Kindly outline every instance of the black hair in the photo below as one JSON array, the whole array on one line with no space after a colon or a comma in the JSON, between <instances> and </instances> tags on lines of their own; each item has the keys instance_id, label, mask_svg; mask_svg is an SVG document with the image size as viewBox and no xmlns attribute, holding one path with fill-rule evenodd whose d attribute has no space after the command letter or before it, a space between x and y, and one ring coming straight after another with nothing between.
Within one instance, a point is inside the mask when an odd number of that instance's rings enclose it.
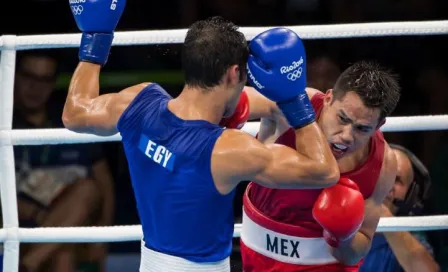
<instances>
[{"instance_id":1,"label":"black hair","mask_svg":"<svg viewBox=\"0 0 448 272\"><path fill-rule=\"evenodd\" d=\"M346 93L353 91L360 97L366 107L371 108L380 108L380 120L384 119L394 111L400 98L400 92L401 92L397 76L374 62L361 61L355 63L342 72L337 81L333 89L333 94L336 99L342 99Z\"/></svg>"},{"instance_id":2,"label":"black hair","mask_svg":"<svg viewBox=\"0 0 448 272\"><path fill-rule=\"evenodd\" d=\"M234 65L238 65L241 72L240 77L241 81L246 75L246 66L248 55L248 48L247 41L243 33L240 32L235 24L220 17L212 17L205 20L195 22L188 30L182 49L182 64L184 72L185 82L187 85L196 86L207 89L218 85L221 81L228 68Z\"/></svg>"}]
</instances>

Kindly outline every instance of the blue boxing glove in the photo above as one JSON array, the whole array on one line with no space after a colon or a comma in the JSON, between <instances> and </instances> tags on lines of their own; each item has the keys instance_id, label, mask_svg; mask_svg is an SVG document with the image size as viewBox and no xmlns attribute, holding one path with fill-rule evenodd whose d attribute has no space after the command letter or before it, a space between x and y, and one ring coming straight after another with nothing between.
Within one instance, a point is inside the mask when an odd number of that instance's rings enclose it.
<instances>
[{"instance_id":1,"label":"blue boxing glove","mask_svg":"<svg viewBox=\"0 0 448 272\"><path fill-rule=\"evenodd\" d=\"M83 32L79 52L79 57L80 61L85 61L95 63L104 66L107 62L114 35L113 33L123 12L127 0L69 0L71 9L79 30Z\"/></svg>"},{"instance_id":2,"label":"blue boxing glove","mask_svg":"<svg viewBox=\"0 0 448 272\"><path fill-rule=\"evenodd\" d=\"M291 126L298 129L311 123L315 120L315 112L305 90L306 86L306 56L304 47L302 42L298 35L292 31L286 28L273 28L258 35L250 42L249 49L250 53L248 61L248 79L252 86L265 96L276 103L285 116Z\"/></svg>"}]
</instances>

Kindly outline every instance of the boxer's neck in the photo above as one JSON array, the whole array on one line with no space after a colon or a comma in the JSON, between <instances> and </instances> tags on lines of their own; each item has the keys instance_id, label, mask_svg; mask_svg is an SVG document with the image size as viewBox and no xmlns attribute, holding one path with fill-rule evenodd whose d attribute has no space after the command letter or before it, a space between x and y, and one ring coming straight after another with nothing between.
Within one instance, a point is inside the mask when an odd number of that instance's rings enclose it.
<instances>
[{"instance_id":1,"label":"boxer's neck","mask_svg":"<svg viewBox=\"0 0 448 272\"><path fill-rule=\"evenodd\" d=\"M365 163L369 157L370 147L369 149L371 140L370 138L369 141L363 146L351 153L339 159L338 162L339 168L341 173L346 173L352 171L356 169Z\"/></svg>"},{"instance_id":2,"label":"boxer's neck","mask_svg":"<svg viewBox=\"0 0 448 272\"><path fill-rule=\"evenodd\" d=\"M203 90L199 88L195 88L186 86L178 97L170 101L168 105L168 109L181 119L188 120L205 120L215 124L218 124L222 118L226 108L227 96L224 91L216 88L216 89Z\"/></svg>"}]
</instances>

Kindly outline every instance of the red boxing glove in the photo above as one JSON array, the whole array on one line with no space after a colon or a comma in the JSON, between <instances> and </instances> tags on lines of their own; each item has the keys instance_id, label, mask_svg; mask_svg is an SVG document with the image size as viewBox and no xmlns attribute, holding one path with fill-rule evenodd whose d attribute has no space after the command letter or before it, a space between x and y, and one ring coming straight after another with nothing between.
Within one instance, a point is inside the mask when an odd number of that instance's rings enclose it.
<instances>
[{"instance_id":1,"label":"red boxing glove","mask_svg":"<svg viewBox=\"0 0 448 272\"><path fill-rule=\"evenodd\" d=\"M249 101L247 93L243 90L240 96L239 102L238 103L232 116L231 116L227 118L223 118L220 123L220 126L225 127L229 129L241 129L245 124L248 120L250 111L249 110Z\"/></svg>"},{"instance_id":2,"label":"red boxing glove","mask_svg":"<svg viewBox=\"0 0 448 272\"><path fill-rule=\"evenodd\" d=\"M359 230L364 219L364 199L356 183L349 179L345 178L341 178L336 185L325 189L322 191L314 205L312 211L314 219L323 227L324 231L323 235L327 243L331 246L337 248L341 242L348 240Z\"/></svg>"}]
</instances>

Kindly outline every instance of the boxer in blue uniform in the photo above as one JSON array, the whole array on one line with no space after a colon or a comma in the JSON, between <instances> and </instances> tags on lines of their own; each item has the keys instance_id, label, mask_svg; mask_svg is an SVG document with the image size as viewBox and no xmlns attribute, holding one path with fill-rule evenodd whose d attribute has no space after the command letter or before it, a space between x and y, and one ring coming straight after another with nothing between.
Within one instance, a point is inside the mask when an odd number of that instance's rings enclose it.
<instances>
[{"instance_id":1,"label":"boxer in blue uniform","mask_svg":"<svg viewBox=\"0 0 448 272\"><path fill-rule=\"evenodd\" d=\"M229 257L231 250L234 222L232 205L235 189L240 181L251 180L272 188L324 188L335 184L339 178L338 167L324 136L315 122L314 111L305 93L305 52L300 38L290 30L281 28L271 30L257 36L248 48L244 35L232 23L216 17L194 23L187 33L183 47L182 60L185 78L185 86L180 95L174 99L157 83L144 83L129 87L117 93L99 95L99 76L101 68L107 61L115 29L125 5L122 0L88 0L70 5L83 7L81 13L72 12L82 35L79 56L80 61L73 75L62 116L66 128L75 132L105 135L121 134L143 231L142 252L140 271L230 271ZM251 82L266 96L277 103L291 125L296 128L297 150L282 145L262 144L250 135L239 130L248 118L250 102L243 91L248 73ZM294 79L287 75L300 69L302 74L294 73Z\"/></svg>"}]
</instances>

